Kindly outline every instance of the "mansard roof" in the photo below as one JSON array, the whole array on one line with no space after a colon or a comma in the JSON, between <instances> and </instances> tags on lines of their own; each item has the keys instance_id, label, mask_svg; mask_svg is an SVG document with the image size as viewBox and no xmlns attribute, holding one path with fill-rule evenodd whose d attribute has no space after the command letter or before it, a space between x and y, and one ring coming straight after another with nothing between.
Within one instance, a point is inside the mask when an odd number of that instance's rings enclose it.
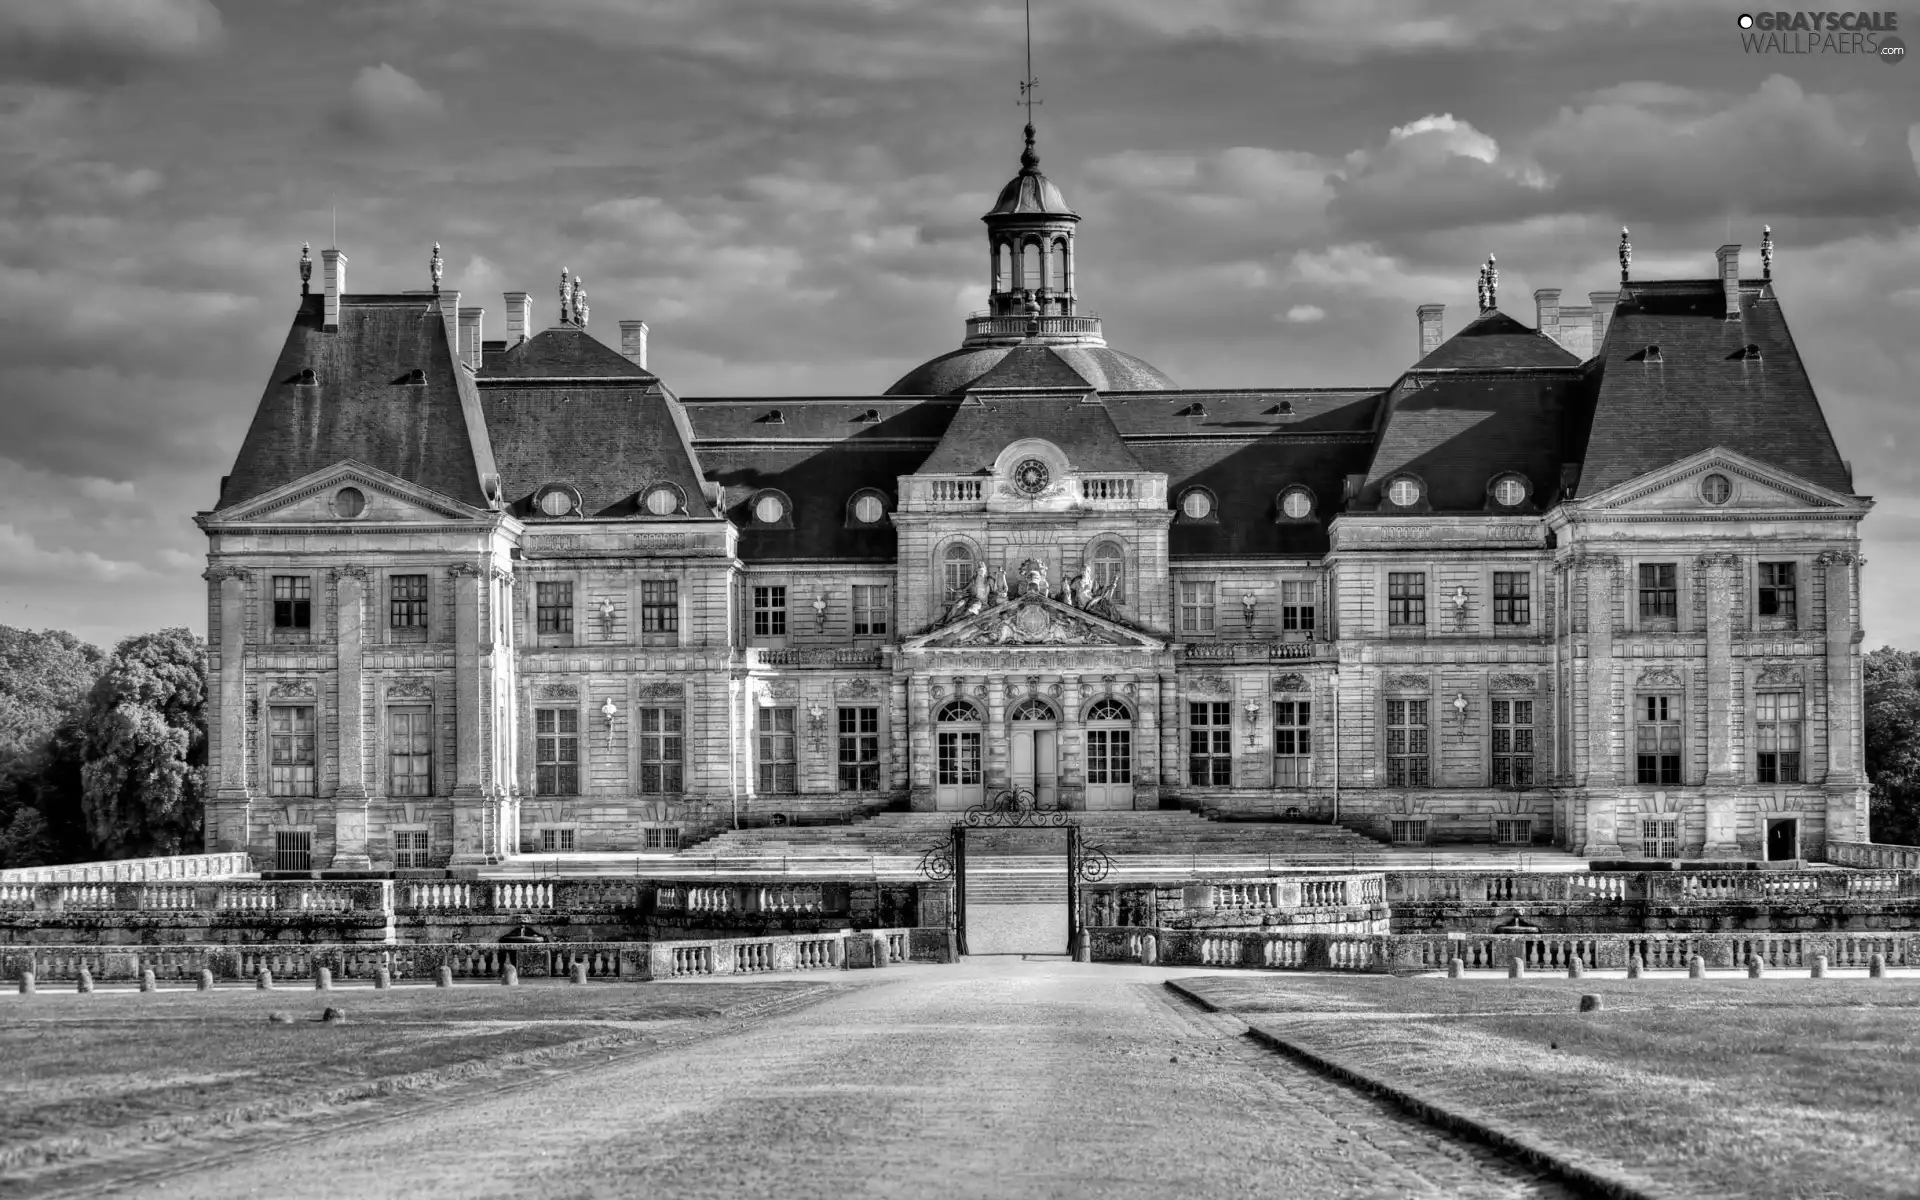
<instances>
[{"instance_id":1,"label":"mansard roof","mask_svg":"<svg viewBox=\"0 0 1920 1200\"><path fill-rule=\"evenodd\" d=\"M1491 481L1510 472L1524 477L1530 489L1526 509L1544 509L1559 500L1560 466L1568 459L1564 443L1569 415L1580 411L1586 381L1578 369L1520 371L1448 372L1430 376L1412 370L1389 393L1384 424L1354 505L1362 510L1380 507L1382 489L1396 474L1411 473L1425 484L1420 511L1485 512Z\"/></svg>"},{"instance_id":2,"label":"mansard roof","mask_svg":"<svg viewBox=\"0 0 1920 1200\"><path fill-rule=\"evenodd\" d=\"M1078 390L1032 389L1002 389L973 391L956 409L940 441L919 467L917 474L964 475L989 473L1002 450L1014 442L1027 439L1045 440L1063 450L1074 471L1138 473L1146 470L1128 449L1105 406L1084 383Z\"/></svg>"},{"instance_id":3,"label":"mansard roof","mask_svg":"<svg viewBox=\"0 0 1920 1200\"><path fill-rule=\"evenodd\" d=\"M652 380L658 377L600 341L584 328L569 324L545 329L528 339L485 355L478 377L484 380L507 378L611 378Z\"/></svg>"},{"instance_id":4,"label":"mansard roof","mask_svg":"<svg viewBox=\"0 0 1920 1200\"><path fill-rule=\"evenodd\" d=\"M1552 339L1496 309L1489 309L1479 315L1413 366L1412 370L1532 368L1577 366L1581 360Z\"/></svg>"},{"instance_id":5,"label":"mansard roof","mask_svg":"<svg viewBox=\"0 0 1920 1200\"><path fill-rule=\"evenodd\" d=\"M495 474L493 454L478 395L466 368L458 364L449 332L450 316L435 296L407 294L343 294L338 329L323 329L324 296L315 294L303 297L231 473L224 480L216 508L225 509L343 460L356 460L460 502L487 508L486 480Z\"/></svg>"}]
</instances>

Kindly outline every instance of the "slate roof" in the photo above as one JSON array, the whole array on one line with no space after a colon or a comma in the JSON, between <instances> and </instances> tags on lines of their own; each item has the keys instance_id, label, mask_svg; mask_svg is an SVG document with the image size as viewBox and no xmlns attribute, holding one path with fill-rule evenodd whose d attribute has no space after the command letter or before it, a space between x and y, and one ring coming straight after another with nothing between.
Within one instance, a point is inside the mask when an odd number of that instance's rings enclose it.
<instances>
[{"instance_id":1,"label":"slate roof","mask_svg":"<svg viewBox=\"0 0 1920 1200\"><path fill-rule=\"evenodd\" d=\"M1580 360L1553 340L1495 308L1477 316L1410 369L1414 371L1444 369L1486 369L1577 366Z\"/></svg>"},{"instance_id":2,"label":"slate roof","mask_svg":"<svg viewBox=\"0 0 1920 1200\"><path fill-rule=\"evenodd\" d=\"M1389 393L1385 420L1361 490L1353 499L1356 508L1404 512L1380 504L1384 483L1404 470L1418 476L1427 486L1417 511L1487 511L1491 480L1504 473L1516 473L1527 479L1530 495L1522 511L1543 510L1559 500L1560 465L1567 460L1563 439L1568 410L1576 407L1587 381L1577 368L1532 371L1410 373Z\"/></svg>"},{"instance_id":3,"label":"slate roof","mask_svg":"<svg viewBox=\"0 0 1920 1200\"><path fill-rule=\"evenodd\" d=\"M482 479L496 472L479 398L467 369L457 363L446 317L434 298L418 294L347 294L342 297L339 328L323 330L323 295L303 297L232 470L223 482L216 508L228 508L347 459L357 460L473 507L488 507ZM303 384L301 372L310 369L315 383Z\"/></svg>"},{"instance_id":4,"label":"slate roof","mask_svg":"<svg viewBox=\"0 0 1920 1200\"><path fill-rule=\"evenodd\" d=\"M1142 359L1105 346L1067 345L1044 347L1089 384L1104 392L1116 392L1171 389L1176 386L1169 377ZM1029 349L1027 345L961 349L938 356L907 373L887 389L886 395L951 395L963 393L1015 351Z\"/></svg>"},{"instance_id":5,"label":"slate roof","mask_svg":"<svg viewBox=\"0 0 1920 1200\"><path fill-rule=\"evenodd\" d=\"M943 436L915 473L951 475L987 474L1006 445L1020 439L1043 439L1061 448L1073 469L1082 472L1140 472L1146 469L1126 447L1106 407L1089 390L1074 394L1040 391L986 390L971 394L956 410Z\"/></svg>"}]
</instances>

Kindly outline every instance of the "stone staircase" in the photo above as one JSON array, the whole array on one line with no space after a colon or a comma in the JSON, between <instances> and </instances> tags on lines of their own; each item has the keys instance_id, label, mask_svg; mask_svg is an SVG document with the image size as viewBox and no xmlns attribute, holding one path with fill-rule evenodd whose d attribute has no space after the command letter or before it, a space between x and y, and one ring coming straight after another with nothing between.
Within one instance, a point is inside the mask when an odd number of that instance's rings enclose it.
<instances>
[{"instance_id":1,"label":"stone staircase","mask_svg":"<svg viewBox=\"0 0 1920 1200\"><path fill-rule=\"evenodd\" d=\"M1068 900L1066 855L1056 852L1063 835L1056 831L1050 841L1057 843L1055 853L989 854L968 855L965 899L968 952L972 954L1064 954L1067 949Z\"/></svg>"}]
</instances>

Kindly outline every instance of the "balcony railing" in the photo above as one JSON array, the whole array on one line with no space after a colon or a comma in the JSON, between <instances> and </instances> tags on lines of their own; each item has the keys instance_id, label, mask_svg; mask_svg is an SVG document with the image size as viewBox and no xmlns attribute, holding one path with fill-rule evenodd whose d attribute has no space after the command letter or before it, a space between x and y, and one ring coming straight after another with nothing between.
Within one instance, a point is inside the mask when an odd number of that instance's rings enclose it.
<instances>
[{"instance_id":1,"label":"balcony railing","mask_svg":"<svg viewBox=\"0 0 1920 1200\"><path fill-rule=\"evenodd\" d=\"M997 316L986 314L975 314L966 319L966 337L970 339L981 338L1014 338L1026 336L1031 331L1043 336L1073 335L1098 338L1102 335L1101 319L1098 315L1050 316L1031 317L1023 315Z\"/></svg>"},{"instance_id":2,"label":"balcony railing","mask_svg":"<svg viewBox=\"0 0 1920 1200\"><path fill-rule=\"evenodd\" d=\"M879 665L882 656L878 648L862 647L799 649L759 648L752 649L752 655L759 666L849 666L870 667Z\"/></svg>"},{"instance_id":3,"label":"balcony railing","mask_svg":"<svg viewBox=\"0 0 1920 1200\"><path fill-rule=\"evenodd\" d=\"M1093 477L1081 479L1082 499L1089 501L1103 501L1132 500L1136 497L1135 480L1128 478Z\"/></svg>"},{"instance_id":4,"label":"balcony railing","mask_svg":"<svg viewBox=\"0 0 1920 1200\"><path fill-rule=\"evenodd\" d=\"M960 479L958 480L934 480L931 485L931 498L936 503L978 503L984 499L983 481L978 479Z\"/></svg>"},{"instance_id":5,"label":"balcony railing","mask_svg":"<svg viewBox=\"0 0 1920 1200\"><path fill-rule=\"evenodd\" d=\"M1328 642L1224 641L1214 642L1196 642L1183 644L1182 657L1190 661L1257 659L1308 661L1334 658L1334 647Z\"/></svg>"}]
</instances>

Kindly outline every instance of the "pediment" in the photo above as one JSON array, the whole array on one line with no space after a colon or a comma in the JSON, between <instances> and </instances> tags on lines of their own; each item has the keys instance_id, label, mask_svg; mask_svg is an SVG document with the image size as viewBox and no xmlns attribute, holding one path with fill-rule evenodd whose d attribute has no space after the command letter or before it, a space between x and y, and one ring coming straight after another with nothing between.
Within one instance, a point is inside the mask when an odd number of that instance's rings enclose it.
<instances>
[{"instance_id":1,"label":"pediment","mask_svg":"<svg viewBox=\"0 0 1920 1200\"><path fill-rule=\"evenodd\" d=\"M355 460L343 460L259 496L210 514L210 520L219 523L241 522L287 525L326 525L342 527L486 520L490 514ZM357 516L343 517L338 506L340 490L349 486L360 492L363 508Z\"/></svg>"},{"instance_id":2,"label":"pediment","mask_svg":"<svg viewBox=\"0 0 1920 1200\"><path fill-rule=\"evenodd\" d=\"M1121 623L1096 616L1051 598L1026 596L1006 601L984 611L908 640L903 646L904 651L1006 647L1018 648L1080 646L1158 651L1165 643Z\"/></svg>"},{"instance_id":3,"label":"pediment","mask_svg":"<svg viewBox=\"0 0 1920 1200\"><path fill-rule=\"evenodd\" d=\"M1581 508L1679 515L1753 511L1777 512L1783 509L1860 509L1865 507L1859 499L1816 485L1778 468L1724 448L1711 448L1581 500ZM1708 484L1713 475L1726 479L1730 493L1724 502L1711 502Z\"/></svg>"}]
</instances>

